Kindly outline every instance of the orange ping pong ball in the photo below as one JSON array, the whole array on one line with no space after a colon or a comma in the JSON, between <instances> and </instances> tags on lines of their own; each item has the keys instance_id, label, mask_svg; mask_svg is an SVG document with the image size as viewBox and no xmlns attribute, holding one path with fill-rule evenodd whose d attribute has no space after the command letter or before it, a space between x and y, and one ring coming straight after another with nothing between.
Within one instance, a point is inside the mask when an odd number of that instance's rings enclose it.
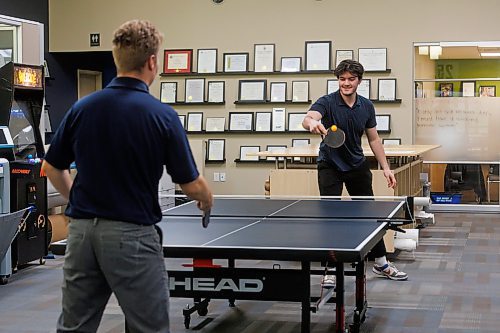
<instances>
[{"instance_id":1,"label":"orange ping pong ball","mask_svg":"<svg viewBox=\"0 0 500 333\"><path fill-rule=\"evenodd\" d=\"M331 128L332 131L337 131L337 126L336 125L332 125Z\"/></svg>"}]
</instances>

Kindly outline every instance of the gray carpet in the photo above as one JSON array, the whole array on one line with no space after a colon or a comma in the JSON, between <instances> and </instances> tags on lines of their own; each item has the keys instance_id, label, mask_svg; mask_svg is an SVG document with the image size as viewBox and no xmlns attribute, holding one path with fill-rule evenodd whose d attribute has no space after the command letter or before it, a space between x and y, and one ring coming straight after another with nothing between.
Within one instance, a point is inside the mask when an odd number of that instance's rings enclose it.
<instances>
[{"instance_id":1,"label":"gray carpet","mask_svg":"<svg viewBox=\"0 0 500 333\"><path fill-rule=\"evenodd\" d=\"M366 321L361 328L361 332L392 333L431 333L500 332L500 240L500 214L461 214L436 214L436 224L421 230L420 245L413 255L402 252L394 260L398 267L410 275L409 281L398 282L381 279L368 272L367 290L369 307ZM60 309L60 286L62 278L62 258L58 257L41 266L34 266L21 270L11 278L8 285L0 286L0 333L40 333L55 332L55 325ZM214 301L210 303L208 316L204 317L193 314L190 331L184 328L182 310L191 300L185 299L171 299L171 313L172 333L188 332L245 333L300 333L300 303L237 301L236 308L229 308L226 301ZM100 327L99 333L114 333L123 332L123 314L113 298L107 308ZM329 304L312 316L311 332L334 332L334 306ZM346 282L347 298L346 315L351 315L353 300L353 280L348 277ZM167 260L168 267L178 265L180 260ZM313 293L319 291L319 281L314 279ZM270 264L265 262L254 262L257 266Z\"/></svg>"}]
</instances>

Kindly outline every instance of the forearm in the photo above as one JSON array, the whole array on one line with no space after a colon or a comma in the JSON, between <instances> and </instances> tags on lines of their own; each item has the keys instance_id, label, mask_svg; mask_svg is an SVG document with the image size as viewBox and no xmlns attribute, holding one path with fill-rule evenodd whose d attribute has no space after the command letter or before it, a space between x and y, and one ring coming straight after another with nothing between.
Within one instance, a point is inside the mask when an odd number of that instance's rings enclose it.
<instances>
[{"instance_id":1,"label":"forearm","mask_svg":"<svg viewBox=\"0 0 500 333\"><path fill-rule=\"evenodd\" d=\"M388 164L384 149L379 139L375 140L369 141L369 144L372 151L381 168L384 170L390 170L389 164Z\"/></svg>"},{"instance_id":2,"label":"forearm","mask_svg":"<svg viewBox=\"0 0 500 333\"><path fill-rule=\"evenodd\" d=\"M200 175L198 178L191 182L182 184L179 184L184 194L190 198L197 201L201 202L203 207L211 207L213 203L213 196L204 177Z\"/></svg>"},{"instance_id":3,"label":"forearm","mask_svg":"<svg viewBox=\"0 0 500 333\"><path fill-rule=\"evenodd\" d=\"M54 167L45 160L42 165L43 170L54 187L64 198L69 199L70 190L73 184L73 181L70 175L69 170L61 170Z\"/></svg>"}]
</instances>

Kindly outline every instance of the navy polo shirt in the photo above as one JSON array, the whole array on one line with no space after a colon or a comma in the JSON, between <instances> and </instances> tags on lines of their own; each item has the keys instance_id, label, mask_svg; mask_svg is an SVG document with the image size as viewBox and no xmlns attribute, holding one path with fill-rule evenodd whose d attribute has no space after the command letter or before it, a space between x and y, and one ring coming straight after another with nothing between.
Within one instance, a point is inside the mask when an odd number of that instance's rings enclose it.
<instances>
[{"instance_id":1,"label":"navy polo shirt","mask_svg":"<svg viewBox=\"0 0 500 333\"><path fill-rule=\"evenodd\" d=\"M321 142L318 162L325 162L330 164L340 171L348 171L359 167L365 160L361 143L361 138L366 129L376 127L375 109L372 102L364 97L358 95L355 103L352 108L347 105L341 96L339 91L337 91L319 98L309 109L319 112L322 116L321 120L323 125L328 128L335 124L336 126L344 131L346 136L344 145L338 148L332 148Z\"/></svg>"},{"instance_id":2,"label":"navy polo shirt","mask_svg":"<svg viewBox=\"0 0 500 333\"><path fill-rule=\"evenodd\" d=\"M158 186L165 166L173 181L181 184L191 182L199 176L185 132L175 110L150 95L147 84L137 79L128 77L120 77L112 80L107 87L76 102L66 114L55 134L45 158L54 167L61 170L68 169L74 160L78 171L71 190L66 215L75 218L104 218L146 225L153 224L161 220L161 211L158 201Z\"/></svg>"}]
</instances>

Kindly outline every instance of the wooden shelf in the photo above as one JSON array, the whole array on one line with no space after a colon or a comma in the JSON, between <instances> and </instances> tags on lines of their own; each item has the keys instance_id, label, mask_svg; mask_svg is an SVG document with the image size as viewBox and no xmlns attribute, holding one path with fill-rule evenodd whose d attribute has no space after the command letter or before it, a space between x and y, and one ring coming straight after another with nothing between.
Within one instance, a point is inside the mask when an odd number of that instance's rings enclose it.
<instances>
[{"instance_id":1,"label":"wooden shelf","mask_svg":"<svg viewBox=\"0 0 500 333\"><path fill-rule=\"evenodd\" d=\"M180 102L170 103L163 103L165 104L178 106L189 105L195 106L198 105L225 105L225 101L223 102L192 102L178 101Z\"/></svg>"},{"instance_id":2,"label":"wooden shelf","mask_svg":"<svg viewBox=\"0 0 500 333\"><path fill-rule=\"evenodd\" d=\"M390 100L381 100L375 99L371 99L369 100L373 103L377 103L392 104L400 104L402 101L402 99Z\"/></svg>"},{"instance_id":3,"label":"wooden shelf","mask_svg":"<svg viewBox=\"0 0 500 333\"><path fill-rule=\"evenodd\" d=\"M277 76L296 75L319 75L332 74L335 72L332 70L308 71L303 70L298 72L283 72L279 71L267 72L256 72L252 71L238 72L226 72L204 73L193 72L189 73L162 73L158 75L161 77L179 77L202 76L208 77L213 76L254 76L252 75L264 76L279 75ZM387 69L384 71L365 71L365 74L380 74L384 73L386 74L391 73L391 69Z\"/></svg>"},{"instance_id":4,"label":"wooden shelf","mask_svg":"<svg viewBox=\"0 0 500 333\"><path fill-rule=\"evenodd\" d=\"M275 102L268 100L264 101L235 101L234 104L241 105L249 105L268 104L286 105L293 104L311 104L312 102L313 101L309 100L306 102L294 102L291 100L287 100L284 102Z\"/></svg>"}]
</instances>

